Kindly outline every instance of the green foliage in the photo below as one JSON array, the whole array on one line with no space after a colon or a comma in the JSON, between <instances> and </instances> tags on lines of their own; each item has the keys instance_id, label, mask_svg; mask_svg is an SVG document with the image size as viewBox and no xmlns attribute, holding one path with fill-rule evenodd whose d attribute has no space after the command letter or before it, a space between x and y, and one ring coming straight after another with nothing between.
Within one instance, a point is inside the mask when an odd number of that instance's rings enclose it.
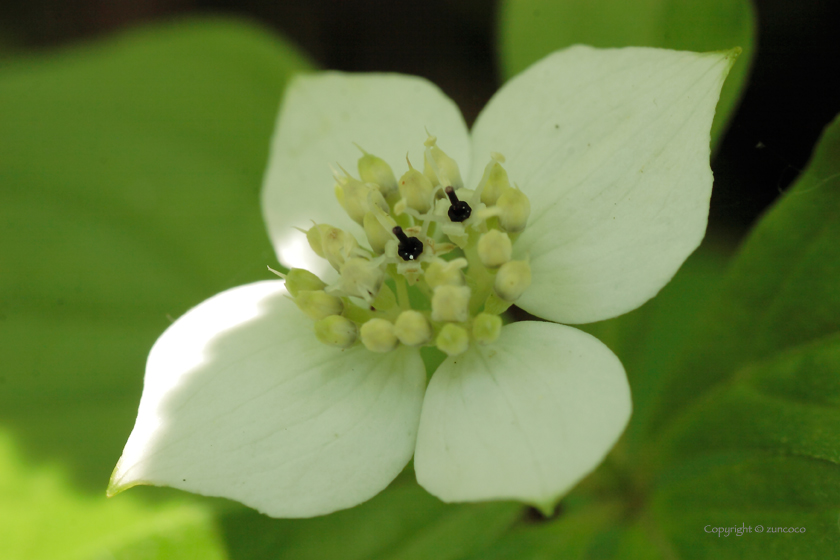
<instances>
[{"instance_id":1,"label":"green foliage","mask_svg":"<svg viewBox=\"0 0 840 560\"><path fill-rule=\"evenodd\" d=\"M70 489L65 476L58 467L32 467L24 462L14 447L12 437L0 430L0 557L9 560L95 560L106 558L117 560L186 559L225 560L227 556L214 521L207 511L195 504L170 502L164 505L151 506L132 500L107 500L81 494Z\"/></svg>"},{"instance_id":2,"label":"green foliage","mask_svg":"<svg viewBox=\"0 0 840 560\"><path fill-rule=\"evenodd\" d=\"M750 0L502 0L499 19L500 55L503 76L508 79L551 52L579 43L605 48L632 46L645 46L704 52L742 47L743 51L724 84L712 130L712 144L717 145L736 106L744 86L754 50L754 17Z\"/></svg>"},{"instance_id":3,"label":"green foliage","mask_svg":"<svg viewBox=\"0 0 840 560\"><path fill-rule=\"evenodd\" d=\"M405 475L384 492L358 507L311 520L283 520L271 519L251 511L245 511L224 517L222 524L233 558L245 560L275 559L280 560L427 560L454 560L495 540L520 516L522 505L501 503L446 505L424 491L413 480L413 472L407 471Z\"/></svg>"}]
</instances>

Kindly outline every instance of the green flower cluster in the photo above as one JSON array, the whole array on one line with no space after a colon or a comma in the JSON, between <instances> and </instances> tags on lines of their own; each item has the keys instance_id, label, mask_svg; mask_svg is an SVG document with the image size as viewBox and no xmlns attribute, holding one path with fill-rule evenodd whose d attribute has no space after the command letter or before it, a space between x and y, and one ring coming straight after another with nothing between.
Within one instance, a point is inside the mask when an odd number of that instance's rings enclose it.
<instances>
[{"instance_id":1,"label":"green flower cluster","mask_svg":"<svg viewBox=\"0 0 840 560\"><path fill-rule=\"evenodd\" d=\"M305 269L293 268L285 277L287 289L299 308L315 322L314 332L323 343L344 349L360 343L372 352L390 352L402 344L408 346L434 345L451 357L467 351L471 340L484 344L497 340L503 324L499 315L522 295L532 282L528 260L512 260L513 243L526 226L531 211L528 197L509 183L502 155L494 153L474 191L464 188L457 163L437 146L437 139L430 135L425 143L423 172L416 170L407 159L408 169L398 180L385 160L364 151L358 162L359 180L342 169L336 173L335 197L350 217L363 227L370 248L361 246L351 233L327 224L316 224L305 232L310 246L319 257L326 259L339 275L331 284Z\"/></svg>"}]
</instances>

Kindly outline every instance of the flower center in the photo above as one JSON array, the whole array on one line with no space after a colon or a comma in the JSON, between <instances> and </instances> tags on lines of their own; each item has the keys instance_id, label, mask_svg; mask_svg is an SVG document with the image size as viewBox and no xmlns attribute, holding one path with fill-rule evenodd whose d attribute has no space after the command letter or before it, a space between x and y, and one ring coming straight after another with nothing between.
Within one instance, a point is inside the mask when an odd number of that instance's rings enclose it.
<instances>
[{"instance_id":1,"label":"flower center","mask_svg":"<svg viewBox=\"0 0 840 560\"><path fill-rule=\"evenodd\" d=\"M502 323L500 316L532 283L528 260L512 260L513 244L526 225L530 212L529 200L518 188L510 186L502 155L494 153L474 191L464 188L458 164L437 146L435 137L429 136L425 143L423 172L416 170L407 159L408 170L397 180L387 162L364 151L358 163L359 180L343 170L334 172L336 197L349 216L363 228L369 247L361 246L352 234L327 224L317 224L305 232L311 248L338 272L338 279L329 284L304 269L292 269L284 276L287 289L300 309L314 320L315 335L325 344L345 348L361 343L372 352L388 352L400 346L434 346L451 356L465 352L471 343L489 344L499 336Z\"/></svg>"}]
</instances>

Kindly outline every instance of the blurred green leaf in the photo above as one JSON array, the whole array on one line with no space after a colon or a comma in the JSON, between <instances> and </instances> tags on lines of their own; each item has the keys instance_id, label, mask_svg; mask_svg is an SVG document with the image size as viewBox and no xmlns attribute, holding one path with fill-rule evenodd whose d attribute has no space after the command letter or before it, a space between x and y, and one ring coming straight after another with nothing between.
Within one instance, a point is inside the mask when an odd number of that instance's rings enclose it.
<instances>
[{"instance_id":1,"label":"blurred green leaf","mask_svg":"<svg viewBox=\"0 0 840 560\"><path fill-rule=\"evenodd\" d=\"M272 519L249 510L223 517L222 524L232 557L238 560L416 560L455 560L494 541L521 516L522 505L512 503L493 503L447 505L432 497L415 483L413 472L409 469L391 487L368 502L354 508L318 518L303 520L282 520Z\"/></svg>"},{"instance_id":2,"label":"blurred green leaf","mask_svg":"<svg viewBox=\"0 0 840 560\"><path fill-rule=\"evenodd\" d=\"M644 46L703 52L741 47L743 51L724 84L712 129L712 146L717 145L735 109L743 89L754 52L755 27L753 9L749 0L501 0L499 21L500 55L503 76L507 80L551 52L579 43L605 48L632 46Z\"/></svg>"},{"instance_id":3,"label":"blurred green leaf","mask_svg":"<svg viewBox=\"0 0 840 560\"><path fill-rule=\"evenodd\" d=\"M2 259L0 286L0 422L12 427L29 454L65 461L75 478L102 492L131 428L141 388L145 358L154 340L175 317L219 290L264 277L266 265L275 259L263 227L258 194L278 104L289 75L310 66L293 48L258 28L229 20L188 20L131 31L108 40L45 55L7 61L0 73L0 252Z\"/></svg>"},{"instance_id":4,"label":"blurred green leaf","mask_svg":"<svg viewBox=\"0 0 840 560\"><path fill-rule=\"evenodd\" d=\"M62 471L55 467L33 467L25 463L14 448L11 436L0 430L0 557L6 560L99 560L105 558L116 560L188 559L225 560L227 556L213 520L207 511L194 504L172 502L165 505L149 506L130 499L108 501L80 494L70 489Z\"/></svg>"},{"instance_id":5,"label":"blurred green leaf","mask_svg":"<svg viewBox=\"0 0 840 560\"><path fill-rule=\"evenodd\" d=\"M614 540L609 537L611 527L615 527L621 518L621 508L614 504L606 504L583 508L563 515L561 521L533 525L521 524L488 548L475 555L467 556L468 560L537 560L583 558L590 549L600 550L608 549Z\"/></svg>"}]
</instances>

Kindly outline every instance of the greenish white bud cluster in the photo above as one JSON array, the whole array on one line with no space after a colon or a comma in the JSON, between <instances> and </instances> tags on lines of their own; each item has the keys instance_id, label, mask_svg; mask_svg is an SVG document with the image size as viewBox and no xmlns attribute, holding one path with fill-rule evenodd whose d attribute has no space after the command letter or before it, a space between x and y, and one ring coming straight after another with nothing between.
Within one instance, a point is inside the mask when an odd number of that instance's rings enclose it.
<instances>
[{"instance_id":1,"label":"greenish white bud cluster","mask_svg":"<svg viewBox=\"0 0 840 560\"><path fill-rule=\"evenodd\" d=\"M457 163L438 146L436 137L430 135L425 143L423 171L416 170L407 159L408 170L397 179L391 167L382 159L363 150L358 163L359 179L342 170L334 173L336 198L350 217L363 228L368 246L361 245L351 233L327 224L315 224L305 232L311 248L334 268L339 278L330 284L305 269L293 269L283 276L289 293L301 310L314 321L314 333L323 343L344 349L360 343L374 353L390 352L402 345L414 347L433 345L452 357L466 351L471 343L490 344L498 338L502 325L501 315L532 283L528 260L513 260L513 245L527 224L531 206L526 195L509 182L502 155L494 153L474 191L465 188Z\"/></svg>"}]
</instances>

